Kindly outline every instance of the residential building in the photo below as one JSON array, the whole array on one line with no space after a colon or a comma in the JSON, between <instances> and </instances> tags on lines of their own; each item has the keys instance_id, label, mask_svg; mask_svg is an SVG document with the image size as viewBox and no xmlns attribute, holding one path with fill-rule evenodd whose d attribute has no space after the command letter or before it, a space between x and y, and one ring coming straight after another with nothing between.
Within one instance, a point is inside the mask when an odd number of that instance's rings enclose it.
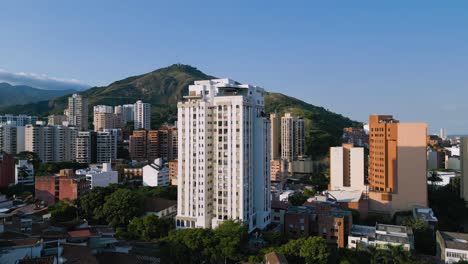
<instances>
[{"instance_id":1,"label":"residential building","mask_svg":"<svg viewBox=\"0 0 468 264\"><path fill-rule=\"evenodd\" d=\"M123 105L115 106L114 109L114 113L116 114L120 114L121 116L121 120L123 126L129 122L130 122L134 121L135 109L135 105L133 104L125 104Z\"/></svg>"},{"instance_id":2,"label":"residential building","mask_svg":"<svg viewBox=\"0 0 468 264\"><path fill-rule=\"evenodd\" d=\"M173 139L177 137L177 128L166 128L168 129L150 130L135 130L129 139L129 150L130 156L132 160L137 160L141 161L146 160L154 160L161 157L165 161L169 161L173 160L177 158L177 140Z\"/></svg>"},{"instance_id":3,"label":"residential building","mask_svg":"<svg viewBox=\"0 0 468 264\"><path fill-rule=\"evenodd\" d=\"M178 184L177 180L178 176L178 161L176 160L172 160L174 161L169 161L168 164L169 172L169 176L170 184L173 185L177 186Z\"/></svg>"},{"instance_id":4,"label":"residential building","mask_svg":"<svg viewBox=\"0 0 468 264\"><path fill-rule=\"evenodd\" d=\"M144 103L140 100L134 104L134 128L135 130L139 129L143 129L147 130L151 129L151 105L148 103Z\"/></svg>"},{"instance_id":5,"label":"residential building","mask_svg":"<svg viewBox=\"0 0 468 264\"><path fill-rule=\"evenodd\" d=\"M338 190L331 190L325 191L321 194L317 194L313 197L309 198L304 204L304 205L329 204L341 209L348 210L353 210L358 212L361 220L367 219L369 210L369 202L367 197L365 191L360 190L344 189Z\"/></svg>"},{"instance_id":6,"label":"residential building","mask_svg":"<svg viewBox=\"0 0 468 264\"><path fill-rule=\"evenodd\" d=\"M106 187L112 184L118 184L118 172L113 170L112 171L111 163L102 163L101 167L96 166L85 169L76 170L75 174L79 176L85 176L90 185L90 189L97 187Z\"/></svg>"},{"instance_id":7,"label":"residential building","mask_svg":"<svg viewBox=\"0 0 468 264\"><path fill-rule=\"evenodd\" d=\"M150 198L146 198L144 204L144 210L146 215L155 215L159 218L165 217L169 217L173 218L176 216L177 212L177 201L175 200L170 200L156 197L152 197Z\"/></svg>"},{"instance_id":8,"label":"residential building","mask_svg":"<svg viewBox=\"0 0 468 264\"><path fill-rule=\"evenodd\" d=\"M14 154L18 153L17 147L18 143L18 128L15 123L11 123L10 122L6 123L0 124L0 151L6 152L7 153ZM24 138L23 136L23 140L24 142Z\"/></svg>"},{"instance_id":9,"label":"residential building","mask_svg":"<svg viewBox=\"0 0 468 264\"><path fill-rule=\"evenodd\" d=\"M42 162L54 162L73 161L75 158L75 140L78 133L77 128L58 125L56 126L47 126L27 125L25 128L25 150L36 153L38 155Z\"/></svg>"},{"instance_id":10,"label":"residential building","mask_svg":"<svg viewBox=\"0 0 468 264\"><path fill-rule=\"evenodd\" d=\"M270 171L271 181L276 182L285 182L288 174L288 163L284 160L279 159L275 160L271 160L270 163Z\"/></svg>"},{"instance_id":11,"label":"residential building","mask_svg":"<svg viewBox=\"0 0 468 264\"><path fill-rule=\"evenodd\" d=\"M445 169L446 158L446 154L444 150L436 149L432 149L432 148L427 151L427 166L428 170L437 169Z\"/></svg>"},{"instance_id":12,"label":"residential building","mask_svg":"<svg viewBox=\"0 0 468 264\"><path fill-rule=\"evenodd\" d=\"M346 247L346 239L350 232L352 224L352 216L350 211L340 209L332 206L333 205L322 203L324 204L319 204L303 206L289 206L284 217L284 233L287 237L296 239L300 237L315 236L319 236L327 240L328 244L334 244L341 248Z\"/></svg>"},{"instance_id":13,"label":"residential building","mask_svg":"<svg viewBox=\"0 0 468 264\"><path fill-rule=\"evenodd\" d=\"M283 225L285 222L285 215L288 209L290 203L282 201L277 201L273 200L271 203L271 222L274 223L281 225Z\"/></svg>"},{"instance_id":14,"label":"residential building","mask_svg":"<svg viewBox=\"0 0 468 264\"><path fill-rule=\"evenodd\" d=\"M296 117L291 113L286 113L281 119L281 155L282 159L286 160L290 162L298 159L298 157L305 155L305 140L304 119L301 117Z\"/></svg>"},{"instance_id":15,"label":"residential building","mask_svg":"<svg viewBox=\"0 0 468 264\"><path fill-rule=\"evenodd\" d=\"M405 226L401 226L382 224L377 223L375 227L371 226L353 225L351 229L350 235L348 237L348 248L365 247L371 246L380 249L388 249L388 246L402 246L403 250L409 251L414 250L414 236L411 228Z\"/></svg>"},{"instance_id":16,"label":"residential building","mask_svg":"<svg viewBox=\"0 0 468 264\"><path fill-rule=\"evenodd\" d=\"M15 182L15 164L14 155L3 152L4 153L0 152L0 188L5 188L9 186L10 184L14 184Z\"/></svg>"},{"instance_id":17,"label":"residential building","mask_svg":"<svg viewBox=\"0 0 468 264\"><path fill-rule=\"evenodd\" d=\"M81 163L88 163L86 164L96 163L96 148L94 147L97 143L96 132L90 131L80 131L82 132L78 132L76 139L76 147L75 158L76 162Z\"/></svg>"},{"instance_id":18,"label":"residential building","mask_svg":"<svg viewBox=\"0 0 468 264\"><path fill-rule=\"evenodd\" d=\"M447 130L445 128L441 128L440 131L439 136L442 140L446 140L447 138Z\"/></svg>"},{"instance_id":19,"label":"residential building","mask_svg":"<svg viewBox=\"0 0 468 264\"><path fill-rule=\"evenodd\" d=\"M68 122L67 116L65 115L49 115L48 118L48 125L50 126L61 125L65 125L62 123L67 122Z\"/></svg>"},{"instance_id":20,"label":"residential building","mask_svg":"<svg viewBox=\"0 0 468 264\"><path fill-rule=\"evenodd\" d=\"M35 124L37 120L38 122L38 118L37 116L17 115L5 114L7 115L0 115L0 124L4 123L8 123L8 122L16 124L16 126L25 126L29 124Z\"/></svg>"},{"instance_id":21,"label":"residential building","mask_svg":"<svg viewBox=\"0 0 468 264\"><path fill-rule=\"evenodd\" d=\"M460 261L468 259L468 233L460 233L441 231L436 231L436 254L439 259L444 263L456 263Z\"/></svg>"},{"instance_id":22,"label":"residential building","mask_svg":"<svg viewBox=\"0 0 468 264\"><path fill-rule=\"evenodd\" d=\"M279 115L280 114L274 113L270 114L271 132L271 159L274 160L280 160L281 158L281 119Z\"/></svg>"},{"instance_id":23,"label":"residential building","mask_svg":"<svg viewBox=\"0 0 468 264\"><path fill-rule=\"evenodd\" d=\"M44 247L42 239L38 238L23 238L19 239L5 239L0 245L0 254L2 263L15 263L20 260L26 258L32 259L41 257L42 252Z\"/></svg>"},{"instance_id":24,"label":"residential building","mask_svg":"<svg viewBox=\"0 0 468 264\"><path fill-rule=\"evenodd\" d=\"M330 183L329 190L348 189L359 190L363 191L366 189L365 185L364 162L364 148L360 147L354 147L353 144L346 143L339 147L331 147L330 152Z\"/></svg>"},{"instance_id":25,"label":"residential building","mask_svg":"<svg viewBox=\"0 0 468 264\"><path fill-rule=\"evenodd\" d=\"M352 144L357 147L364 147L368 148L369 146L369 136L367 132L364 128L348 127L343 129L343 143L348 143Z\"/></svg>"},{"instance_id":26,"label":"residential building","mask_svg":"<svg viewBox=\"0 0 468 264\"><path fill-rule=\"evenodd\" d=\"M40 176L36 176L35 181L35 195L36 199L42 200L48 205L53 205L56 201L60 201L64 199L68 199L72 201L89 192L90 187L90 183L85 176L80 175L76 175L72 170L61 170L58 175Z\"/></svg>"},{"instance_id":27,"label":"residential building","mask_svg":"<svg viewBox=\"0 0 468 264\"><path fill-rule=\"evenodd\" d=\"M120 128L122 125L122 118L121 113L116 113L114 112L114 108L111 106L102 105L98 105L93 108L94 131L99 132L97 131L102 131L106 129L111 129Z\"/></svg>"},{"instance_id":28,"label":"residential building","mask_svg":"<svg viewBox=\"0 0 468 264\"><path fill-rule=\"evenodd\" d=\"M460 192L461 198L465 200L465 202L468 202L468 137L463 137L461 138L460 147L460 167L461 171L460 180Z\"/></svg>"},{"instance_id":29,"label":"residential building","mask_svg":"<svg viewBox=\"0 0 468 264\"><path fill-rule=\"evenodd\" d=\"M213 79L215 80L195 81L195 85L190 85L188 95L184 97L184 101L178 103L178 212L176 220L176 228L198 227L207 228L215 228L222 222L229 219L241 221L247 224L249 233L257 228L263 229L271 222L270 215L271 204L270 197L270 124L264 113L264 98L265 90L259 87L239 83L229 79Z\"/></svg>"},{"instance_id":30,"label":"residential building","mask_svg":"<svg viewBox=\"0 0 468 264\"><path fill-rule=\"evenodd\" d=\"M310 157L304 156L298 156L296 160L290 161L287 164L288 174L292 176L299 177L310 176L314 171L314 162Z\"/></svg>"},{"instance_id":31,"label":"residential building","mask_svg":"<svg viewBox=\"0 0 468 264\"><path fill-rule=\"evenodd\" d=\"M163 159L159 158L155 160L150 164L143 167L143 185L145 186L149 186L153 187L158 186L166 186L170 184L169 179L169 170L167 167L163 166Z\"/></svg>"},{"instance_id":32,"label":"residential building","mask_svg":"<svg viewBox=\"0 0 468 264\"><path fill-rule=\"evenodd\" d=\"M96 162L101 164L102 163L109 163L113 160L117 159L117 145L118 129L113 129L109 130L97 132L96 139ZM92 148L95 146L91 146Z\"/></svg>"},{"instance_id":33,"label":"residential building","mask_svg":"<svg viewBox=\"0 0 468 264\"><path fill-rule=\"evenodd\" d=\"M401 123L389 115L374 115L370 117L369 127L370 125L369 174L369 185L370 211L392 214L398 211L404 211L411 210L415 207L427 207L427 178L426 174L427 162L426 150L427 138L427 124L423 123Z\"/></svg>"},{"instance_id":34,"label":"residential building","mask_svg":"<svg viewBox=\"0 0 468 264\"><path fill-rule=\"evenodd\" d=\"M267 254L265 254L265 264L288 264L288 262L284 255L280 253L276 252L271 252Z\"/></svg>"},{"instance_id":35,"label":"residential building","mask_svg":"<svg viewBox=\"0 0 468 264\"><path fill-rule=\"evenodd\" d=\"M88 99L78 94L74 94L68 98L68 107L65 112L68 121L70 125L75 126L81 131L85 131L88 130Z\"/></svg>"},{"instance_id":36,"label":"residential building","mask_svg":"<svg viewBox=\"0 0 468 264\"><path fill-rule=\"evenodd\" d=\"M30 163L26 160L18 160L18 164L15 165L15 184L18 185L30 185L28 186L34 185L34 168L32 163Z\"/></svg>"}]
</instances>

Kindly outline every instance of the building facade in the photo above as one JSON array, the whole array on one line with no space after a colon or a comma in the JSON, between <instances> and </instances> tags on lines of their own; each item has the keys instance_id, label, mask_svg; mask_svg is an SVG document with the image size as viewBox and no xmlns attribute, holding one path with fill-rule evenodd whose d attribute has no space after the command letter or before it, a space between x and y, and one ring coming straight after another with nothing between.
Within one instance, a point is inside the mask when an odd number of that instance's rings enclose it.
<instances>
[{"instance_id":1,"label":"building facade","mask_svg":"<svg viewBox=\"0 0 468 264\"><path fill-rule=\"evenodd\" d=\"M270 222L270 212L271 208L269 164L270 160L270 124L264 113L264 89L254 86L238 83L229 79L213 79L215 80L195 81L194 85L189 85L189 94L178 105L178 212L176 220L177 228L197 227L208 228L216 228L222 221L230 219L247 223L249 232L257 228L264 229Z\"/></svg>"},{"instance_id":2,"label":"building facade","mask_svg":"<svg viewBox=\"0 0 468 264\"><path fill-rule=\"evenodd\" d=\"M0 115L0 124L5 123L13 123L17 126L25 126L29 124L35 124L37 120L38 122L38 118L37 116L17 115L12 115L9 114L5 115Z\"/></svg>"},{"instance_id":3,"label":"building facade","mask_svg":"<svg viewBox=\"0 0 468 264\"><path fill-rule=\"evenodd\" d=\"M143 167L143 186L149 186L153 187L160 186L165 186L170 185L169 176L169 170L168 168L163 166L163 160L160 158L155 160L150 164Z\"/></svg>"},{"instance_id":4,"label":"building facade","mask_svg":"<svg viewBox=\"0 0 468 264\"><path fill-rule=\"evenodd\" d=\"M10 184L14 184L15 182L15 160L13 155L12 154L8 154L4 152L2 154L0 151L0 186L1 188L5 188L9 186Z\"/></svg>"},{"instance_id":5,"label":"building facade","mask_svg":"<svg viewBox=\"0 0 468 264\"><path fill-rule=\"evenodd\" d=\"M151 105L148 103L143 103L143 102L139 100L134 105L134 129L143 129L147 130L151 129Z\"/></svg>"},{"instance_id":6,"label":"building facade","mask_svg":"<svg viewBox=\"0 0 468 264\"><path fill-rule=\"evenodd\" d=\"M305 138L304 121L302 117L296 117L291 113L286 113L281 119L281 147L282 159L289 161L297 160L298 157L305 155Z\"/></svg>"},{"instance_id":7,"label":"building facade","mask_svg":"<svg viewBox=\"0 0 468 264\"><path fill-rule=\"evenodd\" d=\"M77 128L58 125L56 126L47 126L27 125L25 128L25 150L36 153L38 155L42 162L56 162L73 161L75 158L75 142L78 132Z\"/></svg>"},{"instance_id":8,"label":"building facade","mask_svg":"<svg viewBox=\"0 0 468 264\"><path fill-rule=\"evenodd\" d=\"M30 163L26 160L18 160L18 164L15 165L15 184L18 185L30 185L28 186L34 185L34 169L33 164Z\"/></svg>"},{"instance_id":9,"label":"building facade","mask_svg":"<svg viewBox=\"0 0 468 264\"><path fill-rule=\"evenodd\" d=\"M354 147L353 144L344 144L340 147L331 147L330 152L330 190L343 189L365 190L364 158L364 148L360 147Z\"/></svg>"},{"instance_id":10,"label":"building facade","mask_svg":"<svg viewBox=\"0 0 468 264\"><path fill-rule=\"evenodd\" d=\"M392 214L398 211L404 211L411 210L415 207L427 207L427 176L426 174L427 162L426 146L427 142L427 124L423 123L401 123L388 115L372 115L369 121L370 132L369 139L369 183L370 211L384 212Z\"/></svg>"},{"instance_id":11,"label":"building facade","mask_svg":"<svg viewBox=\"0 0 468 264\"><path fill-rule=\"evenodd\" d=\"M82 96L78 94L74 94L68 98L68 107L65 111L65 114L70 125L75 126L81 131L87 131L89 126L88 123L88 100Z\"/></svg>"}]
</instances>

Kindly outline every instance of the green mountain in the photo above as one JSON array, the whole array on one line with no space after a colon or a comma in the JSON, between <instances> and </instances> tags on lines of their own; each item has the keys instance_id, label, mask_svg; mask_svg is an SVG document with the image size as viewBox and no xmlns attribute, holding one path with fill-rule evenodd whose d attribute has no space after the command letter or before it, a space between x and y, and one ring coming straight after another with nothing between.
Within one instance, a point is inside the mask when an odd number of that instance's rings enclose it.
<instances>
[{"instance_id":1,"label":"green mountain","mask_svg":"<svg viewBox=\"0 0 468 264\"><path fill-rule=\"evenodd\" d=\"M56 97L60 96L74 92L74 90L47 90L34 88L29 86L21 85L10 85L9 83L1 82L0 85L0 107L5 106L23 104L32 103L50 99Z\"/></svg>"},{"instance_id":2,"label":"green mountain","mask_svg":"<svg viewBox=\"0 0 468 264\"><path fill-rule=\"evenodd\" d=\"M114 105L130 103L141 100L152 104L152 126L157 127L166 122L175 122L177 109L176 104L187 91L189 85L196 80L211 79L216 77L207 75L194 67L187 65L176 64L142 75L130 77L116 82L104 87L95 87L79 93L89 98L90 107L99 104ZM358 125L358 123L340 115L291 97L277 93L269 93L266 97L266 111L282 113L289 111L305 118L307 153L315 157L323 156L327 153L330 146L340 144L343 128L345 127ZM32 114L43 116L53 113L62 113L67 103L67 95L44 101L0 108L0 113L25 114Z\"/></svg>"}]
</instances>

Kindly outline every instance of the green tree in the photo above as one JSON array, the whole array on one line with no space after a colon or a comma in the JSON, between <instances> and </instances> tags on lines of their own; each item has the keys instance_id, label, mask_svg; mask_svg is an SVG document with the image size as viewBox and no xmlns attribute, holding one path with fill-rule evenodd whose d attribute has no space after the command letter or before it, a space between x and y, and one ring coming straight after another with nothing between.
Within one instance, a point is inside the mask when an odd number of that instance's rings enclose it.
<instances>
[{"instance_id":1,"label":"green tree","mask_svg":"<svg viewBox=\"0 0 468 264\"><path fill-rule=\"evenodd\" d=\"M242 246L247 243L248 237L248 231L246 226L235 222L231 220L227 220L220 224L214 231L214 237L217 243L217 259L232 260L232 261L239 260L240 251Z\"/></svg>"},{"instance_id":2,"label":"green tree","mask_svg":"<svg viewBox=\"0 0 468 264\"><path fill-rule=\"evenodd\" d=\"M155 215L149 215L142 218L134 218L130 222L127 228L128 230L128 237L135 239L141 239L139 240L149 241L153 239L158 239L167 236L170 230L174 229L174 220L170 218L159 218Z\"/></svg>"},{"instance_id":3,"label":"green tree","mask_svg":"<svg viewBox=\"0 0 468 264\"><path fill-rule=\"evenodd\" d=\"M301 193L296 193L289 197L289 201L291 205L296 206L300 206L304 204L307 200L308 198Z\"/></svg>"},{"instance_id":4,"label":"green tree","mask_svg":"<svg viewBox=\"0 0 468 264\"><path fill-rule=\"evenodd\" d=\"M133 192L127 189L119 189L107 197L106 197L104 205L97 218L103 218L113 227L126 227L131 219L141 216L143 212L143 207L140 205L143 203L144 199L141 194L137 192Z\"/></svg>"},{"instance_id":5,"label":"green tree","mask_svg":"<svg viewBox=\"0 0 468 264\"><path fill-rule=\"evenodd\" d=\"M311 264L315 263L322 264L327 264L328 260L330 254L325 239L318 237L309 237L302 243L300 250L299 255L305 259L305 263Z\"/></svg>"},{"instance_id":6,"label":"green tree","mask_svg":"<svg viewBox=\"0 0 468 264\"><path fill-rule=\"evenodd\" d=\"M77 216L77 211L76 207L72 206L70 201L66 199L64 201L60 201L53 205L49 207L49 211L51 214L51 220L54 222L67 222L73 220L78 217Z\"/></svg>"},{"instance_id":7,"label":"green tree","mask_svg":"<svg viewBox=\"0 0 468 264\"><path fill-rule=\"evenodd\" d=\"M93 224L107 224L106 217L102 212L107 196L111 195L119 187L116 185L111 185L105 188L99 187L93 188L88 194L81 197L77 199L77 205L79 209L79 213L80 217L85 219Z\"/></svg>"}]
</instances>

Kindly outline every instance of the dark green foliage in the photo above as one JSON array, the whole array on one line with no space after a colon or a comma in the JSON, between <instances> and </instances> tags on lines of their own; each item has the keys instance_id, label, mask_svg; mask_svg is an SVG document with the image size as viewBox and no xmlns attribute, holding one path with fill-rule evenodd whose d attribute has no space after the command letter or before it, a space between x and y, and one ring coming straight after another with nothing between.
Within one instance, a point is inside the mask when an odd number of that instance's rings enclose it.
<instances>
[{"instance_id":1,"label":"dark green foliage","mask_svg":"<svg viewBox=\"0 0 468 264\"><path fill-rule=\"evenodd\" d=\"M51 214L51 220L54 222L66 222L71 221L77 218L77 210L75 206L69 204L71 203L65 199L64 201L60 201L53 205L49 207L49 211Z\"/></svg>"},{"instance_id":2,"label":"dark green foliage","mask_svg":"<svg viewBox=\"0 0 468 264\"><path fill-rule=\"evenodd\" d=\"M136 239L145 241L149 241L155 239L157 239L168 236L169 231L175 228L174 219L170 218L159 218L155 215L149 215L142 218L135 218L131 220L127 228L127 235L126 233L128 239Z\"/></svg>"},{"instance_id":3,"label":"dark green foliage","mask_svg":"<svg viewBox=\"0 0 468 264\"><path fill-rule=\"evenodd\" d=\"M457 184L459 184L456 180L445 186L434 189L430 188L429 191L429 207L433 209L434 213L438 218L438 225L440 230L451 231L453 232L462 231L465 222L468 217L468 211L465 205L465 201L460 198Z\"/></svg>"},{"instance_id":4,"label":"dark green foliage","mask_svg":"<svg viewBox=\"0 0 468 264\"><path fill-rule=\"evenodd\" d=\"M92 224L106 224L106 217L101 213L107 197L111 195L115 190L119 187L115 185L110 186L105 188L99 187L93 188L90 193L81 197L77 199L77 205L79 209L79 213L81 218L85 219Z\"/></svg>"},{"instance_id":5,"label":"dark green foliage","mask_svg":"<svg viewBox=\"0 0 468 264\"><path fill-rule=\"evenodd\" d=\"M144 197L140 193L136 192L126 189L118 189L110 195L105 198L105 202L103 206L101 211L97 214L98 219L105 219L107 223L114 228L119 227L126 227L132 218L141 216L143 213L143 208L142 206Z\"/></svg>"},{"instance_id":6,"label":"dark green foliage","mask_svg":"<svg viewBox=\"0 0 468 264\"><path fill-rule=\"evenodd\" d=\"M167 237L162 240L162 256L161 254L162 263L237 263L242 259L243 255L241 251L243 247L247 244L247 230L245 226L231 221L225 221L217 229L181 229L171 231Z\"/></svg>"},{"instance_id":7,"label":"dark green foliage","mask_svg":"<svg viewBox=\"0 0 468 264\"><path fill-rule=\"evenodd\" d=\"M330 254L330 252L327 245L326 240L320 237L308 237L306 238L302 238L295 240L291 240L279 248L279 252L285 255L288 260L293 263L306 263L310 264L314 263L321 264L327 264Z\"/></svg>"},{"instance_id":8,"label":"dark green foliage","mask_svg":"<svg viewBox=\"0 0 468 264\"><path fill-rule=\"evenodd\" d=\"M188 86L196 80L216 78L208 75L189 65L176 64L146 74L131 77L113 83L105 87L95 87L79 93L90 99L90 108L94 105L102 104L113 105L133 103L138 99L152 104L152 127L157 128L165 123L175 122L177 109L176 104L188 90ZM359 124L343 116L285 95L277 93L268 93L265 98L266 112L292 112L305 118L306 134L306 152L315 159L319 159L327 154L330 146L340 145L344 127L355 126ZM23 105L17 105L0 108L0 113L31 114L45 116L51 113L62 113L67 103L67 95L45 101Z\"/></svg>"},{"instance_id":9,"label":"dark green foliage","mask_svg":"<svg viewBox=\"0 0 468 264\"><path fill-rule=\"evenodd\" d=\"M29 86L21 85L12 85L2 82L4 83L0 83L0 106L5 106L23 104L31 103L46 100L67 94L73 93L75 90L47 90L34 88Z\"/></svg>"},{"instance_id":10,"label":"dark green foliage","mask_svg":"<svg viewBox=\"0 0 468 264\"><path fill-rule=\"evenodd\" d=\"M296 206L300 206L304 204L307 200L309 198L302 193L295 193L295 194L290 197L289 196L289 201L291 205Z\"/></svg>"},{"instance_id":11,"label":"dark green foliage","mask_svg":"<svg viewBox=\"0 0 468 264\"><path fill-rule=\"evenodd\" d=\"M167 186L147 187L142 187L137 189L138 192L145 197L157 197L166 199L171 200L177 200L177 186L174 186L171 185Z\"/></svg>"}]
</instances>

